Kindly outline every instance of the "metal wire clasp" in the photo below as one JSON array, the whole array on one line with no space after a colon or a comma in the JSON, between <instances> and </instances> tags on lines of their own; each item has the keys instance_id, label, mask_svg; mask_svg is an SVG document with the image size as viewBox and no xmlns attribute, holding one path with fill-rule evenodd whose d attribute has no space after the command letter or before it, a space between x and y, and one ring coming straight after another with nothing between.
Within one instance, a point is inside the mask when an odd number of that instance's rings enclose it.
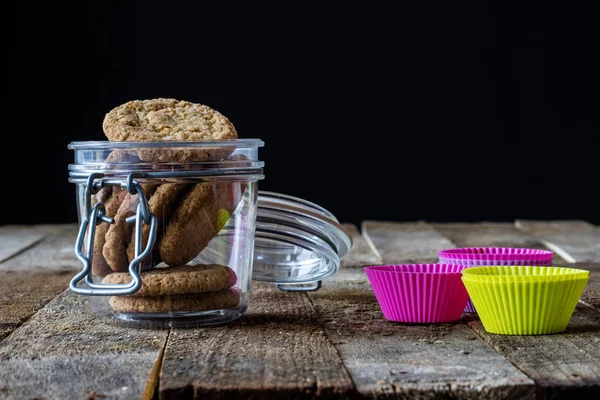
<instances>
[{"instance_id":1,"label":"metal wire clasp","mask_svg":"<svg viewBox=\"0 0 600 400\"><path fill-rule=\"evenodd\" d=\"M100 201L91 207L91 197L108 183L98 179L103 178L104 174L93 173L88 176L85 194L85 217L81 224L75 246L75 253L83 265L83 270L73 277L70 283L70 290L77 294L102 296L107 295L127 295L137 292L142 284L140 274L142 267L142 262L151 252L156 240L157 218L150 210L147 199L142 187L134 178L143 177L143 174L129 174L125 182L117 184L127 189L130 194L137 194L139 198L139 203L137 207L135 216L127 218L127 223L135 223L135 231L134 240L135 256L129 265L128 270L132 278L131 282L127 284L103 284L93 282L91 271L96 226L102 223L114 224L114 219L105 215L105 207ZM150 229L146 246L142 252L142 223L149 224ZM82 247L87 231L87 256L83 255ZM76 286L84 277L86 286Z\"/></svg>"}]
</instances>

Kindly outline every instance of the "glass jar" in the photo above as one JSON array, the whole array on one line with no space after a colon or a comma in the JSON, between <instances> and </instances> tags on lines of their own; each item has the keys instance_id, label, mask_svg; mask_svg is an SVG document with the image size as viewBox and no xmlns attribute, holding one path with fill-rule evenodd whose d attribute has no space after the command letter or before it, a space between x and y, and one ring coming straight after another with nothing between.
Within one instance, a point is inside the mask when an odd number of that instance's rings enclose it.
<instances>
[{"instance_id":1,"label":"glass jar","mask_svg":"<svg viewBox=\"0 0 600 400\"><path fill-rule=\"evenodd\" d=\"M68 147L76 152L74 162L69 165L69 181L76 184L76 196L80 229L74 249L84 268L71 280L70 289L77 294L92 296L92 304L96 313L118 323L136 327L199 326L230 322L242 316L248 307L252 279L270 282L287 291L318 290L322 281L337 271L340 260L352 245L351 237L330 212L310 202L290 196L258 190L257 182L263 178L264 163L258 160L258 148L265 144L256 138L210 142L71 142Z\"/></svg>"}]
</instances>

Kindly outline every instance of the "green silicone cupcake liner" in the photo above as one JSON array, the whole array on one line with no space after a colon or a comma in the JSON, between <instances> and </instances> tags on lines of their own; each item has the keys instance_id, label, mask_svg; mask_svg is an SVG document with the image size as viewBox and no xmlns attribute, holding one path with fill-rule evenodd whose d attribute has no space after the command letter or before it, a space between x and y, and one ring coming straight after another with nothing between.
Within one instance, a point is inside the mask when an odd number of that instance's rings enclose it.
<instances>
[{"instance_id":1,"label":"green silicone cupcake liner","mask_svg":"<svg viewBox=\"0 0 600 400\"><path fill-rule=\"evenodd\" d=\"M480 279L472 279L472 276L486 276L496 277L504 273L518 273L520 266L508 272L501 269L512 267L475 267L462 271L462 279L486 331L497 334L514 335L537 335L563 332L566 328L589 278L589 271L566 268L555 275L535 275L536 267L529 267L525 270L519 270L525 275L508 275L524 279L501 281L487 281ZM557 276L571 276L567 279L549 279ZM487 272L491 275L481 275Z\"/></svg>"},{"instance_id":2,"label":"green silicone cupcake liner","mask_svg":"<svg viewBox=\"0 0 600 400\"><path fill-rule=\"evenodd\" d=\"M573 268L552 266L482 266L480 267L474 267L463 270L463 280L467 279L471 281L488 282L526 282L535 281L539 282L546 281L558 281L584 278L590 274L587 270Z\"/></svg>"}]
</instances>

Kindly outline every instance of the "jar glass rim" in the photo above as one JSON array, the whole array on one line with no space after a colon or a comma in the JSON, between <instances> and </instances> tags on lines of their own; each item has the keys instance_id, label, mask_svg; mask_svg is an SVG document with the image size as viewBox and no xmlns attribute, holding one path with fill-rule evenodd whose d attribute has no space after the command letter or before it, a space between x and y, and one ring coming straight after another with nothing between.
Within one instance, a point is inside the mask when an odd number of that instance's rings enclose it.
<instances>
[{"instance_id":1,"label":"jar glass rim","mask_svg":"<svg viewBox=\"0 0 600 400\"><path fill-rule=\"evenodd\" d=\"M235 139L208 141L110 141L106 140L102 141L73 141L68 144L68 148L74 150L94 150L140 148L192 148L215 147L263 147L265 143L261 140L256 138L247 138L243 139Z\"/></svg>"}]
</instances>

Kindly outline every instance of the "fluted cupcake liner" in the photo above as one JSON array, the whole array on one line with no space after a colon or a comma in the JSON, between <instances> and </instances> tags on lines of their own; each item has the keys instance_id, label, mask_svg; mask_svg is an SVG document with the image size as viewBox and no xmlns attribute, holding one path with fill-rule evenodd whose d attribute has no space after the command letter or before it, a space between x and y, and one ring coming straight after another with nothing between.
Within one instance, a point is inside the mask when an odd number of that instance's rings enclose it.
<instances>
[{"instance_id":1,"label":"fluted cupcake liner","mask_svg":"<svg viewBox=\"0 0 600 400\"><path fill-rule=\"evenodd\" d=\"M466 247L438 251L439 263L444 264L456 264L471 267L493 265L522 265L551 266L552 262L553 252L548 250L521 248L497 247ZM476 308L470 299L465 308L464 312L469 313L476 313Z\"/></svg>"},{"instance_id":2,"label":"fluted cupcake liner","mask_svg":"<svg viewBox=\"0 0 600 400\"><path fill-rule=\"evenodd\" d=\"M493 277L483 276L475 276L471 278L475 280L482 279L487 281L492 280L500 280L504 281L509 280L514 280L525 279L518 275L512 276L510 275L504 276L499 276ZM550 265L543 265L535 267L543 267L547 269L535 274L540 275L552 275L563 270L558 267L553 267ZM464 312L469 313L476 313L477 311L471 299L469 299L465 308ZM574 273L568 273L554 279L570 279L576 276ZM519 264L514 266L518 268L516 270L521 269L527 265L524 266ZM524 275L528 271L522 271ZM529 271L534 271L534 269L530 269ZM441 260L440 263L444 263ZM482 264L477 266L483 266ZM546 279L552 279L551 277Z\"/></svg>"},{"instance_id":3,"label":"fluted cupcake liner","mask_svg":"<svg viewBox=\"0 0 600 400\"><path fill-rule=\"evenodd\" d=\"M551 261L554 253L549 250L522 248L488 247L466 247L462 248L457 248L442 250L438 252L439 259L468 260L484 261L486 260L495 262L517 260L525 262L525 265L535 265L542 261Z\"/></svg>"},{"instance_id":4,"label":"fluted cupcake liner","mask_svg":"<svg viewBox=\"0 0 600 400\"><path fill-rule=\"evenodd\" d=\"M462 274L470 280L486 282L520 282L524 281L528 282L533 281L562 281L583 278L589 276L589 271L581 269L575 268L556 266L481 266L477 267L466 268Z\"/></svg>"},{"instance_id":5,"label":"fluted cupcake liner","mask_svg":"<svg viewBox=\"0 0 600 400\"><path fill-rule=\"evenodd\" d=\"M463 312L468 313L475 313L477 312L471 299L469 298Z\"/></svg>"},{"instance_id":6,"label":"fluted cupcake liner","mask_svg":"<svg viewBox=\"0 0 600 400\"><path fill-rule=\"evenodd\" d=\"M364 269L385 318L392 321L415 323L427 323L450 322L460 319L468 299L468 295L461 278L461 272L464 267L459 265L433 264L404 264L400 265L369 266Z\"/></svg>"},{"instance_id":7,"label":"fluted cupcake liner","mask_svg":"<svg viewBox=\"0 0 600 400\"><path fill-rule=\"evenodd\" d=\"M462 279L484 327L490 333L510 335L533 335L559 333L565 330L575 309L577 303L589 279L589 272L581 269L554 267L520 266L508 267L489 266L464 269Z\"/></svg>"},{"instance_id":8,"label":"fluted cupcake liner","mask_svg":"<svg viewBox=\"0 0 600 400\"><path fill-rule=\"evenodd\" d=\"M500 265L504 266L515 265L527 265L548 266L552 266L552 259L536 261L537 260L477 260L461 259L439 258L439 263L444 264L456 264L468 267L492 265ZM465 308L464 312L469 313L476 313L476 310L471 300L469 300Z\"/></svg>"},{"instance_id":9,"label":"fluted cupcake liner","mask_svg":"<svg viewBox=\"0 0 600 400\"><path fill-rule=\"evenodd\" d=\"M448 264L455 264L469 266L497 265L529 265L544 266L548 266L552 265L552 259L544 260L532 260L534 259L526 260L517 259L497 260L491 260L493 259L483 260L465 259L455 258L439 257L439 263Z\"/></svg>"}]
</instances>

